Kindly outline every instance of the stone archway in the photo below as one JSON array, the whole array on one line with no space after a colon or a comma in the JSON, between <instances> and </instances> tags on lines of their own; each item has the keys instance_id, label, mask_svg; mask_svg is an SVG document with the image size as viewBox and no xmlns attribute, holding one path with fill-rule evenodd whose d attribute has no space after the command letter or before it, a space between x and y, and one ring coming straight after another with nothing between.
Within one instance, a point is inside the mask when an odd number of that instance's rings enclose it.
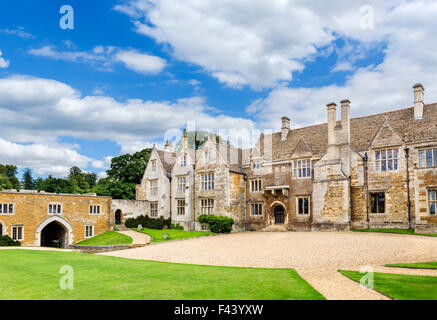
<instances>
[{"instance_id":1,"label":"stone archway","mask_svg":"<svg viewBox=\"0 0 437 320\"><path fill-rule=\"evenodd\" d=\"M283 225L285 222L285 208L281 205L277 204L273 209L274 217L274 223L278 225L278 224Z\"/></svg>"},{"instance_id":2,"label":"stone archway","mask_svg":"<svg viewBox=\"0 0 437 320\"><path fill-rule=\"evenodd\" d=\"M121 225L122 219L122 211L119 209L118 208L115 212L115 224Z\"/></svg>"},{"instance_id":3,"label":"stone archway","mask_svg":"<svg viewBox=\"0 0 437 320\"><path fill-rule=\"evenodd\" d=\"M37 227L36 232L36 244L39 246L57 247L64 248L68 248L73 242L73 229L69 223L63 218L59 216L52 216L45 220ZM58 244L57 239L59 242Z\"/></svg>"}]
</instances>

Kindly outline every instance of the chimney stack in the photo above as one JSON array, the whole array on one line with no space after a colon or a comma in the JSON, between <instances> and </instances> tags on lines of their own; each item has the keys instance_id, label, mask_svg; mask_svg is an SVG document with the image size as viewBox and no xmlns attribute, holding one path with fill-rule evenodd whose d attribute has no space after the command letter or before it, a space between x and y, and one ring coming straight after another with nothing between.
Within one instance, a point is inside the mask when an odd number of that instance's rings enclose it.
<instances>
[{"instance_id":1,"label":"chimney stack","mask_svg":"<svg viewBox=\"0 0 437 320\"><path fill-rule=\"evenodd\" d=\"M171 152L173 151L173 147L171 141L167 140L166 139L165 149L166 152Z\"/></svg>"},{"instance_id":2,"label":"chimney stack","mask_svg":"<svg viewBox=\"0 0 437 320\"><path fill-rule=\"evenodd\" d=\"M328 118L328 145L335 145L336 143L335 129L336 125L336 106L337 106L334 102L327 104Z\"/></svg>"},{"instance_id":3,"label":"chimney stack","mask_svg":"<svg viewBox=\"0 0 437 320\"><path fill-rule=\"evenodd\" d=\"M188 136L187 131L184 127L182 139L182 143L183 149L187 150L188 148Z\"/></svg>"},{"instance_id":4,"label":"chimney stack","mask_svg":"<svg viewBox=\"0 0 437 320\"><path fill-rule=\"evenodd\" d=\"M285 141L288 135L288 133L290 129L290 120L289 118L284 116L284 117L281 118L282 122L281 133L281 141Z\"/></svg>"},{"instance_id":5,"label":"chimney stack","mask_svg":"<svg viewBox=\"0 0 437 320\"><path fill-rule=\"evenodd\" d=\"M422 84L418 83L413 86L414 92L414 118L415 120L419 120L423 118L424 98L424 90L425 90Z\"/></svg>"},{"instance_id":6,"label":"chimney stack","mask_svg":"<svg viewBox=\"0 0 437 320\"><path fill-rule=\"evenodd\" d=\"M350 143L350 100L346 99L345 99L341 101L341 122L343 133L343 143Z\"/></svg>"}]
</instances>

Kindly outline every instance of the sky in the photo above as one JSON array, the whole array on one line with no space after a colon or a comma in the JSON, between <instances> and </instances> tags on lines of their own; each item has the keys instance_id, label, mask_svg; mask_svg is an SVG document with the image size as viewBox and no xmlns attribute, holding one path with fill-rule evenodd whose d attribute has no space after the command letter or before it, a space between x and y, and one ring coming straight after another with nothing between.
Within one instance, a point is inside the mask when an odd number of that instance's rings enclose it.
<instances>
[{"instance_id":1,"label":"sky","mask_svg":"<svg viewBox=\"0 0 437 320\"><path fill-rule=\"evenodd\" d=\"M260 132L280 129L282 116L290 117L292 129L326 121L326 104L350 98L352 116L360 116L404 108L412 105L414 84L420 82L425 86L425 103L437 102L437 32L437 3L433 1L353 1L343 0L321 1L285 0L89 0L19 0L0 2L0 163L15 164L22 170L29 167L36 176L65 176L71 166L76 166L104 177L111 158L126 153L132 153L155 144L161 148L167 139L178 140L184 127L214 131L243 147L253 146Z\"/></svg>"}]
</instances>

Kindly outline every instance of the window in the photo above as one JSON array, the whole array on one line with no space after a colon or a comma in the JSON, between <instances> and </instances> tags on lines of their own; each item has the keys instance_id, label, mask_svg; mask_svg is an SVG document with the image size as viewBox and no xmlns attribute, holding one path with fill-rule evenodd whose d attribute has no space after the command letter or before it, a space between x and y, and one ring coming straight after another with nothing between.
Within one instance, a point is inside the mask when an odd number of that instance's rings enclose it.
<instances>
[{"instance_id":1,"label":"window","mask_svg":"<svg viewBox=\"0 0 437 320\"><path fill-rule=\"evenodd\" d=\"M214 190L214 174L212 173L208 174L205 174L201 175L201 187L203 191L207 191Z\"/></svg>"},{"instance_id":2,"label":"window","mask_svg":"<svg viewBox=\"0 0 437 320\"><path fill-rule=\"evenodd\" d=\"M298 197L297 200L297 211L299 215L308 215L310 211L309 207L310 203L310 198L308 197Z\"/></svg>"},{"instance_id":3,"label":"window","mask_svg":"<svg viewBox=\"0 0 437 320\"><path fill-rule=\"evenodd\" d=\"M371 208L371 213L385 213L385 193L381 192L379 193L372 193L370 194Z\"/></svg>"},{"instance_id":4,"label":"window","mask_svg":"<svg viewBox=\"0 0 437 320\"><path fill-rule=\"evenodd\" d=\"M101 206L99 205L90 205L90 209L89 213L92 214L100 214L101 212Z\"/></svg>"},{"instance_id":5,"label":"window","mask_svg":"<svg viewBox=\"0 0 437 320\"><path fill-rule=\"evenodd\" d=\"M377 172L386 171L393 171L398 170L398 149L389 149L385 150L375 151L375 169Z\"/></svg>"},{"instance_id":6,"label":"window","mask_svg":"<svg viewBox=\"0 0 437 320\"><path fill-rule=\"evenodd\" d=\"M214 199L202 199L201 202L201 214L214 214Z\"/></svg>"},{"instance_id":7,"label":"window","mask_svg":"<svg viewBox=\"0 0 437 320\"><path fill-rule=\"evenodd\" d=\"M158 193L158 181L156 180L151 180L150 183L150 188L152 197L153 195L157 195Z\"/></svg>"},{"instance_id":8,"label":"window","mask_svg":"<svg viewBox=\"0 0 437 320\"><path fill-rule=\"evenodd\" d=\"M156 171L157 167L156 164L156 160L152 160L151 163L152 167L152 171Z\"/></svg>"},{"instance_id":9,"label":"window","mask_svg":"<svg viewBox=\"0 0 437 320\"><path fill-rule=\"evenodd\" d=\"M311 162L310 158L305 160L294 160L293 163L293 177L298 179L299 178L307 178L311 177Z\"/></svg>"},{"instance_id":10,"label":"window","mask_svg":"<svg viewBox=\"0 0 437 320\"><path fill-rule=\"evenodd\" d=\"M13 215L14 213L14 205L9 203L0 203L0 215Z\"/></svg>"},{"instance_id":11,"label":"window","mask_svg":"<svg viewBox=\"0 0 437 320\"><path fill-rule=\"evenodd\" d=\"M12 226L12 239L15 240L22 241L24 239L23 236L23 226Z\"/></svg>"},{"instance_id":12,"label":"window","mask_svg":"<svg viewBox=\"0 0 437 320\"><path fill-rule=\"evenodd\" d=\"M429 212L431 215L435 215L436 214L437 200L437 191L435 190L431 190L429 191L428 192L428 198L429 208Z\"/></svg>"},{"instance_id":13,"label":"window","mask_svg":"<svg viewBox=\"0 0 437 320\"><path fill-rule=\"evenodd\" d=\"M259 169L261 166L261 162L259 161L253 161L252 166L253 169Z\"/></svg>"},{"instance_id":14,"label":"window","mask_svg":"<svg viewBox=\"0 0 437 320\"><path fill-rule=\"evenodd\" d=\"M177 183L178 188L178 192L183 193L185 193L186 187L186 176L181 176L183 177L178 177L178 185Z\"/></svg>"},{"instance_id":15,"label":"window","mask_svg":"<svg viewBox=\"0 0 437 320\"><path fill-rule=\"evenodd\" d=\"M158 202L151 202L150 205L150 213L151 217L158 217Z\"/></svg>"},{"instance_id":16,"label":"window","mask_svg":"<svg viewBox=\"0 0 437 320\"><path fill-rule=\"evenodd\" d=\"M187 163L187 158L186 156L182 156L181 159L181 167L186 167Z\"/></svg>"},{"instance_id":17,"label":"window","mask_svg":"<svg viewBox=\"0 0 437 320\"><path fill-rule=\"evenodd\" d=\"M204 152L205 159L205 163L210 163L211 161L211 152L207 150Z\"/></svg>"},{"instance_id":18,"label":"window","mask_svg":"<svg viewBox=\"0 0 437 320\"><path fill-rule=\"evenodd\" d=\"M437 148L433 148L435 149L427 149L419 150L419 168L433 167L437 166Z\"/></svg>"},{"instance_id":19,"label":"window","mask_svg":"<svg viewBox=\"0 0 437 320\"><path fill-rule=\"evenodd\" d=\"M251 180L250 183L250 191L253 192L257 192L262 191L262 180L260 179L256 179L258 180Z\"/></svg>"},{"instance_id":20,"label":"window","mask_svg":"<svg viewBox=\"0 0 437 320\"><path fill-rule=\"evenodd\" d=\"M51 214L61 214L62 212L62 205L58 203L51 203L53 204L49 204L48 209L48 213Z\"/></svg>"},{"instance_id":21,"label":"window","mask_svg":"<svg viewBox=\"0 0 437 320\"><path fill-rule=\"evenodd\" d=\"M92 225L86 225L85 228L85 238L88 238L93 237L93 232L94 234L93 229L94 229Z\"/></svg>"},{"instance_id":22,"label":"window","mask_svg":"<svg viewBox=\"0 0 437 320\"><path fill-rule=\"evenodd\" d=\"M262 203L255 203L251 204L251 215L254 216L259 216L263 215L262 207Z\"/></svg>"},{"instance_id":23,"label":"window","mask_svg":"<svg viewBox=\"0 0 437 320\"><path fill-rule=\"evenodd\" d=\"M185 215L185 200L177 200L177 215Z\"/></svg>"}]
</instances>

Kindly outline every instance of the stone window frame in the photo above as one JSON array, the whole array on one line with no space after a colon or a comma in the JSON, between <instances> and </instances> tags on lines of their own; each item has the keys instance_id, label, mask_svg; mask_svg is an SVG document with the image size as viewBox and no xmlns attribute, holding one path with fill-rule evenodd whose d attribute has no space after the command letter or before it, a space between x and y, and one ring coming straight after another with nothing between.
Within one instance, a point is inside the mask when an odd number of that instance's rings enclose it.
<instances>
[{"instance_id":1,"label":"stone window frame","mask_svg":"<svg viewBox=\"0 0 437 320\"><path fill-rule=\"evenodd\" d=\"M261 178L257 178L249 180L250 182L250 192L262 192L263 190L263 179Z\"/></svg>"},{"instance_id":2,"label":"stone window frame","mask_svg":"<svg viewBox=\"0 0 437 320\"><path fill-rule=\"evenodd\" d=\"M312 173L311 174L312 168L311 158L303 158L301 159L296 159L292 161L292 167L293 179L311 179Z\"/></svg>"},{"instance_id":3,"label":"stone window frame","mask_svg":"<svg viewBox=\"0 0 437 320\"><path fill-rule=\"evenodd\" d=\"M89 214L92 215L99 215L103 214L102 209L101 211L102 206L100 205L96 205L90 204L89 207Z\"/></svg>"},{"instance_id":4,"label":"stone window frame","mask_svg":"<svg viewBox=\"0 0 437 320\"><path fill-rule=\"evenodd\" d=\"M385 190L369 190L369 212L370 214L379 215L383 215L387 214L387 191ZM372 207L372 195L374 194L384 194L384 212L373 212Z\"/></svg>"},{"instance_id":5,"label":"stone window frame","mask_svg":"<svg viewBox=\"0 0 437 320\"><path fill-rule=\"evenodd\" d=\"M187 175L177 176L177 191L180 193L185 193L186 189L187 177Z\"/></svg>"},{"instance_id":6,"label":"stone window frame","mask_svg":"<svg viewBox=\"0 0 437 320\"><path fill-rule=\"evenodd\" d=\"M150 194L151 196L155 196L158 195L158 179L152 179L154 180L149 180ZM156 185L153 184L155 183Z\"/></svg>"},{"instance_id":7,"label":"stone window frame","mask_svg":"<svg viewBox=\"0 0 437 320\"><path fill-rule=\"evenodd\" d=\"M433 168L437 167L437 146L432 146L434 147L428 147L418 148L418 168L421 169ZM428 162L427 151L431 151L431 164L432 165L428 166ZM423 158L421 158L421 153L423 154ZM423 159L423 163L422 164L421 159Z\"/></svg>"},{"instance_id":8,"label":"stone window frame","mask_svg":"<svg viewBox=\"0 0 437 320\"><path fill-rule=\"evenodd\" d=\"M261 160L253 160L252 163L252 168L253 170L260 169L261 167Z\"/></svg>"},{"instance_id":9,"label":"stone window frame","mask_svg":"<svg viewBox=\"0 0 437 320\"><path fill-rule=\"evenodd\" d=\"M51 202L48 204L47 211L49 215L56 215L63 214L63 204L60 202ZM57 210L57 212L53 212L53 206L55 206Z\"/></svg>"},{"instance_id":10,"label":"stone window frame","mask_svg":"<svg viewBox=\"0 0 437 320\"><path fill-rule=\"evenodd\" d=\"M158 171L157 170L157 161L155 160L151 160L151 168L153 169L150 169L154 172Z\"/></svg>"},{"instance_id":11,"label":"stone window frame","mask_svg":"<svg viewBox=\"0 0 437 320\"><path fill-rule=\"evenodd\" d=\"M201 191L214 191L215 189L215 174L214 172L211 172L207 173L202 173L201 176Z\"/></svg>"},{"instance_id":12,"label":"stone window frame","mask_svg":"<svg viewBox=\"0 0 437 320\"><path fill-rule=\"evenodd\" d=\"M435 187L430 187L432 188L427 188L427 211L430 216L436 216L437 214L437 188ZM434 205L434 213L431 213L431 206L432 202ZM430 193L434 193L434 199L431 199L430 197Z\"/></svg>"},{"instance_id":13,"label":"stone window frame","mask_svg":"<svg viewBox=\"0 0 437 320\"><path fill-rule=\"evenodd\" d=\"M184 154L181 158L180 166L182 167L186 167L187 165L187 156L185 155Z\"/></svg>"},{"instance_id":14,"label":"stone window frame","mask_svg":"<svg viewBox=\"0 0 437 320\"><path fill-rule=\"evenodd\" d=\"M177 215L180 216L185 215L185 210L186 204L185 199L177 199Z\"/></svg>"},{"instance_id":15,"label":"stone window frame","mask_svg":"<svg viewBox=\"0 0 437 320\"><path fill-rule=\"evenodd\" d=\"M200 203L201 213L202 215L206 214L208 215L212 215L214 214L215 204L215 199L213 198L202 198L204 199L200 199Z\"/></svg>"},{"instance_id":16,"label":"stone window frame","mask_svg":"<svg viewBox=\"0 0 437 320\"><path fill-rule=\"evenodd\" d=\"M392 147L394 148L384 148L375 150L375 172L379 173L388 172L394 172L399 171L400 163L400 155L399 148L398 148ZM392 161L392 169L388 169L390 161ZM388 157L388 153L390 150L392 154L391 158ZM382 165L385 164L385 170L382 170ZM383 153L385 153L385 157L383 160L382 157ZM396 153L396 158L395 156ZM396 165L396 170L395 168Z\"/></svg>"},{"instance_id":17,"label":"stone window frame","mask_svg":"<svg viewBox=\"0 0 437 320\"><path fill-rule=\"evenodd\" d=\"M264 203L262 202L252 202L254 203L250 203L250 210L251 216L255 217L259 217L264 215Z\"/></svg>"},{"instance_id":18,"label":"stone window frame","mask_svg":"<svg viewBox=\"0 0 437 320\"><path fill-rule=\"evenodd\" d=\"M85 239L92 238L94 235L94 225L90 224L86 224L84 228L84 235ZM89 229L87 228L92 228L90 229L91 231L91 235L89 235Z\"/></svg>"},{"instance_id":19,"label":"stone window frame","mask_svg":"<svg viewBox=\"0 0 437 320\"><path fill-rule=\"evenodd\" d=\"M311 196L309 195L298 195L294 198L296 198L296 212L298 216L309 216L311 212ZM300 210L300 207L299 202L302 198L302 200L306 199L308 200L308 204L307 207L308 211L307 213L303 212L301 214ZM303 204L304 205L304 201ZM304 206L302 207L304 208Z\"/></svg>"},{"instance_id":20,"label":"stone window frame","mask_svg":"<svg viewBox=\"0 0 437 320\"><path fill-rule=\"evenodd\" d=\"M11 225L11 238L15 241L24 241L24 224L19 224L15 225ZM21 228L21 238L14 238L14 228ZM18 232L17 230L17 234L18 236Z\"/></svg>"},{"instance_id":21,"label":"stone window frame","mask_svg":"<svg viewBox=\"0 0 437 320\"><path fill-rule=\"evenodd\" d=\"M0 215L8 216L16 214L15 213L15 204L13 203L0 203ZM6 205L6 213L4 213L4 209ZM10 210L12 206L12 213L10 213Z\"/></svg>"},{"instance_id":22,"label":"stone window frame","mask_svg":"<svg viewBox=\"0 0 437 320\"><path fill-rule=\"evenodd\" d=\"M150 204L150 216L154 218L156 217L157 218L159 214L158 210L159 206L159 202L157 201L151 201Z\"/></svg>"},{"instance_id":23,"label":"stone window frame","mask_svg":"<svg viewBox=\"0 0 437 320\"><path fill-rule=\"evenodd\" d=\"M211 151L207 149L207 150L204 151L204 163L207 164L211 163L212 159L212 155Z\"/></svg>"}]
</instances>

